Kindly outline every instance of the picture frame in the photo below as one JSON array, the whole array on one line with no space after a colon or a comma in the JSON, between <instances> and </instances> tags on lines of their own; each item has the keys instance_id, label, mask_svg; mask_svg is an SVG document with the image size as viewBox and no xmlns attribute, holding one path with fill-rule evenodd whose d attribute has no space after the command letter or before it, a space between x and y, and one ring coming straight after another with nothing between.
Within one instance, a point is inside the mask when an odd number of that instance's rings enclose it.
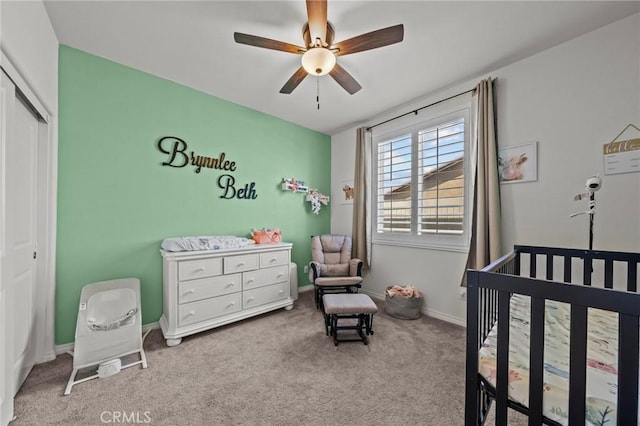
<instances>
[{"instance_id":1,"label":"picture frame","mask_svg":"<svg viewBox=\"0 0 640 426\"><path fill-rule=\"evenodd\" d=\"M501 184L519 183L537 181L537 142L531 142L526 144L516 146L499 148L498 155L499 179Z\"/></svg>"},{"instance_id":2,"label":"picture frame","mask_svg":"<svg viewBox=\"0 0 640 426\"><path fill-rule=\"evenodd\" d=\"M340 190L342 191L341 204L352 204L355 193L354 180L343 180L341 183Z\"/></svg>"}]
</instances>

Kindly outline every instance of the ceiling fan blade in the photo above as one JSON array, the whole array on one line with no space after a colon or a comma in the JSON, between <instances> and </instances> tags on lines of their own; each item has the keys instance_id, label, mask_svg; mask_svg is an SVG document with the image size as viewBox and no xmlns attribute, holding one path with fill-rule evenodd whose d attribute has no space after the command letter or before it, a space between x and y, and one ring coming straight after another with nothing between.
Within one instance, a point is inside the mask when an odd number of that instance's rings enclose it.
<instances>
[{"instance_id":1,"label":"ceiling fan blade","mask_svg":"<svg viewBox=\"0 0 640 426\"><path fill-rule=\"evenodd\" d=\"M359 91L361 88L360 84L343 68L338 64L336 63L334 67L330 73L331 77L350 94L353 94Z\"/></svg>"},{"instance_id":2,"label":"ceiling fan blade","mask_svg":"<svg viewBox=\"0 0 640 426\"><path fill-rule=\"evenodd\" d=\"M285 94L290 94L302 81L308 74L301 66L291 77L280 90L280 93Z\"/></svg>"},{"instance_id":3,"label":"ceiling fan blade","mask_svg":"<svg viewBox=\"0 0 640 426\"><path fill-rule=\"evenodd\" d=\"M281 51L296 54L303 54L306 50L306 48L280 41L252 35L242 33L234 32L234 40L238 43L257 47Z\"/></svg>"},{"instance_id":4,"label":"ceiling fan blade","mask_svg":"<svg viewBox=\"0 0 640 426\"><path fill-rule=\"evenodd\" d=\"M320 38L321 41L326 43L327 19L327 0L306 0L307 13L308 19L309 30L311 38L311 44L315 43L316 38Z\"/></svg>"},{"instance_id":5,"label":"ceiling fan blade","mask_svg":"<svg viewBox=\"0 0 640 426\"><path fill-rule=\"evenodd\" d=\"M402 24L397 25L381 29L357 36L337 43L330 47L332 50L336 49L335 52L336 56L340 56L378 48L403 41L404 29Z\"/></svg>"}]
</instances>

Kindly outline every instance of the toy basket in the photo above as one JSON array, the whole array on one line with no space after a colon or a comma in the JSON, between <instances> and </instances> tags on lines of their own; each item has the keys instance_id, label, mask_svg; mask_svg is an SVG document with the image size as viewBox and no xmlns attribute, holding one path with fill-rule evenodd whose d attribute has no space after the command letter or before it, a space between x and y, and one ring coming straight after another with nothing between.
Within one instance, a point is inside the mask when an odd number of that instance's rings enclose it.
<instances>
[{"instance_id":1,"label":"toy basket","mask_svg":"<svg viewBox=\"0 0 640 426\"><path fill-rule=\"evenodd\" d=\"M390 296L389 292L393 287L387 287L387 291L385 293L385 297L384 312L395 318L404 319L416 319L420 318L423 301L423 297L421 293L417 292L410 297L406 297L401 295Z\"/></svg>"}]
</instances>

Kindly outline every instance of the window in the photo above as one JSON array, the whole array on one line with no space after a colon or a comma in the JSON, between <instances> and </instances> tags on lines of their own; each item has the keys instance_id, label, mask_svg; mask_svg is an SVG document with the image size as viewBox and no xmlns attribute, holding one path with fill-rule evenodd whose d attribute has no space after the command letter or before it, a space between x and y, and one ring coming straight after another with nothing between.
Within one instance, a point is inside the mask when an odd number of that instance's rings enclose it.
<instances>
[{"instance_id":1,"label":"window","mask_svg":"<svg viewBox=\"0 0 640 426\"><path fill-rule=\"evenodd\" d=\"M467 219L469 203L467 199L468 185L469 108L465 108L433 119L425 119L416 125L374 136L374 227L374 241L407 245L430 246L445 248L462 248L468 245Z\"/></svg>"}]
</instances>

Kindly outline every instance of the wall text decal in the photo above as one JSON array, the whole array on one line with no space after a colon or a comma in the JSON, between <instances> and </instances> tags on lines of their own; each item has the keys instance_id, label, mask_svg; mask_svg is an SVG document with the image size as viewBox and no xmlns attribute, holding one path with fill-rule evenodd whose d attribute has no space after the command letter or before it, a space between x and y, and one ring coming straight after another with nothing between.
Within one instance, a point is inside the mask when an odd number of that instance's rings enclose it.
<instances>
[{"instance_id":1,"label":"wall text decal","mask_svg":"<svg viewBox=\"0 0 640 426\"><path fill-rule=\"evenodd\" d=\"M235 179L233 176L226 174L219 176L218 181L218 186L222 189L224 189L224 194L220 196L220 198L227 199L235 198L244 199L253 199L257 198L257 194L255 190L255 182L251 182L250 184L245 184L243 188L236 189L235 184Z\"/></svg>"},{"instance_id":2,"label":"wall text decal","mask_svg":"<svg viewBox=\"0 0 640 426\"><path fill-rule=\"evenodd\" d=\"M171 136L165 136L158 141L158 149L163 153L169 155L169 160L162 163L163 166L167 166L180 168L185 166L190 163L195 167L195 172L200 173L201 167L205 167L219 170L232 171L236 171L236 163L233 161L225 160L225 154L223 151L217 158L198 155L191 151L187 155L187 143L183 140L179 138Z\"/></svg>"},{"instance_id":3,"label":"wall text decal","mask_svg":"<svg viewBox=\"0 0 640 426\"><path fill-rule=\"evenodd\" d=\"M164 136L158 140L157 146L159 151L167 155L167 159L161 163L164 166L177 168L181 168L191 164L194 168L195 173L199 173L203 167L211 169L229 172L235 172L237 167L236 162L225 159L226 155L223 151L218 157L210 157L201 155L197 155L194 151L188 151L188 147L187 142L180 138L172 136ZM258 195L255 189L255 182L243 185L236 185L236 180L231 174L223 174L218 177L217 182L218 187L225 191L219 198L226 199L256 199Z\"/></svg>"}]
</instances>

